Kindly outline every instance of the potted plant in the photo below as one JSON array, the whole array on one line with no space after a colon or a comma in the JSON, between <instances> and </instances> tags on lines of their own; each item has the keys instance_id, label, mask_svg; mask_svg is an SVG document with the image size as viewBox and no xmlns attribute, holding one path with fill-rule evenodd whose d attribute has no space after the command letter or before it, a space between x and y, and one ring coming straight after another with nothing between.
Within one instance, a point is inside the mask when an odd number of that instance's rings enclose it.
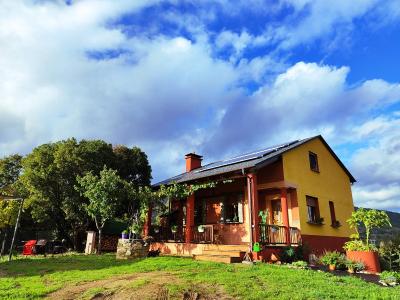
<instances>
[{"instance_id":1,"label":"potted plant","mask_svg":"<svg viewBox=\"0 0 400 300\"><path fill-rule=\"evenodd\" d=\"M348 258L345 262L345 264L347 268L348 272L352 274L363 270L364 268L364 264L361 262L354 261L352 260L348 260Z\"/></svg>"},{"instance_id":2,"label":"potted plant","mask_svg":"<svg viewBox=\"0 0 400 300\"><path fill-rule=\"evenodd\" d=\"M199 225L197 228L197 229L199 233L203 233L205 230L205 229L204 225Z\"/></svg>"},{"instance_id":3,"label":"potted plant","mask_svg":"<svg viewBox=\"0 0 400 300\"><path fill-rule=\"evenodd\" d=\"M331 225L333 228L337 228L341 226L341 225L340 221L336 220L334 220Z\"/></svg>"},{"instance_id":4,"label":"potted plant","mask_svg":"<svg viewBox=\"0 0 400 300\"><path fill-rule=\"evenodd\" d=\"M121 234L121 238L124 239L128 239L129 235L129 234L128 230L123 230Z\"/></svg>"},{"instance_id":5,"label":"potted plant","mask_svg":"<svg viewBox=\"0 0 400 300\"><path fill-rule=\"evenodd\" d=\"M344 264L345 260L345 256L337 251L326 251L322 257L320 258L320 262L324 265L328 266L329 271L333 271L340 266Z\"/></svg>"},{"instance_id":6,"label":"potted plant","mask_svg":"<svg viewBox=\"0 0 400 300\"><path fill-rule=\"evenodd\" d=\"M159 233L160 228L158 227L160 226L154 226L153 228L155 233Z\"/></svg>"},{"instance_id":7,"label":"potted plant","mask_svg":"<svg viewBox=\"0 0 400 300\"><path fill-rule=\"evenodd\" d=\"M380 267L377 249L375 245L371 244L369 238L372 229L387 226L391 226L390 220L386 212L372 209L367 209L359 208L357 211L353 212L351 218L347 221L351 228L355 229L356 234L351 235L351 240L345 243L344 248L346 251L346 255L348 259L361 262L365 265L365 269L370 272L379 273L380 271ZM358 229L361 225L365 228L365 240L361 239Z\"/></svg>"},{"instance_id":8,"label":"potted plant","mask_svg":"<svg viewBox=\"0 0 400 300\"><path fill-rule=\"evenodd\" d=\"M176 233L178 229L178 226L176 225L172 225L171 227L171 231L172 233Z\"/></svg>"}]
</instances>

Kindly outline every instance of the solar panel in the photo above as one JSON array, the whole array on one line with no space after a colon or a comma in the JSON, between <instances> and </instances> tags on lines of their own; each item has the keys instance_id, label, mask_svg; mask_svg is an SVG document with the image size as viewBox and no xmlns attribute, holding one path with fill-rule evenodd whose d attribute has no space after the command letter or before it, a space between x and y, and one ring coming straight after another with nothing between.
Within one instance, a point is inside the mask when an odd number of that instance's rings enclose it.
<instances>
[{"instance_id":1,"label":"solar panel","mask_svg":"<svg viewBox=\"0 0 400 300\"><path fill-rule=\"evenodd\" d=\"M294 143L298 142L298 140L287 143L278 145L264 149L245 154L241 155L225 160L209 164L198 170L197 172L201 172L212 169L220 167L238 163L263 157L284 147L286 147Z\"/></svg>"}]
</instances>

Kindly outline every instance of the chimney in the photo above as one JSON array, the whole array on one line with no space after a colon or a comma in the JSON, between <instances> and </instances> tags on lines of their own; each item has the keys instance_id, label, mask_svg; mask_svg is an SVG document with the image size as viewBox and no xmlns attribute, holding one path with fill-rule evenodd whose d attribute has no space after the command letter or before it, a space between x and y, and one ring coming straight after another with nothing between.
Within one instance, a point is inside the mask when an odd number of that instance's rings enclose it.
<instances>
[{"instance_id":1,"label":"chimney","mask_svg":"<svg viewBox=\"0 0 400 300\"><path fill-rule=\"evenodd\" d=\"M186 165L186 172L189 172L193 170L201 167L202 156L198 155L194 153L190 153L185 155Z\"/></svg>"}]
</instances>

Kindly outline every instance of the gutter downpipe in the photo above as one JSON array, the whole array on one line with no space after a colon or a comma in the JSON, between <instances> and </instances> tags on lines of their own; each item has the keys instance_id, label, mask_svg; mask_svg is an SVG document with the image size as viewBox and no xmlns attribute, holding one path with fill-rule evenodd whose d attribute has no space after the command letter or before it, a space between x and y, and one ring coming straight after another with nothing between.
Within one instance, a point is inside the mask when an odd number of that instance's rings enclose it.
<instances>
[{"instance_id":1,"label":"gutter downpipe","mask_svg":"<svg viewBox=\"0 0 400 300\"><path fill-rule=\"evenodd\" d=\"M252 210L252 197L251 188L252 184L251 179L252 178L247 175L246 174L247 180L248 195L249 207L249 217L250 235L250 239L249 252L252 253L253 239L253 229Z\"/></svg>"}]
</instances>

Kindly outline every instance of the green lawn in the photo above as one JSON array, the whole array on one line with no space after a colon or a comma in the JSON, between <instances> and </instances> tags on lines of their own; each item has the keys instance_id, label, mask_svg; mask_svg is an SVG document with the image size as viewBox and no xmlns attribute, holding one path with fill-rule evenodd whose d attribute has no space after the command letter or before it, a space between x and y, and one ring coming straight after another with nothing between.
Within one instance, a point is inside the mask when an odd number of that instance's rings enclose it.
<instances>
[{"instance_id":1,"label":"green lawn","mask_svg":"<svg viewBox=\"0 0 400 300\"><path fill-rule=\"evenodd\" d=\"M177 295L188 287L203 285L209 288L218 287L228 295L240 299L400 299L400 287L392 288L385 288L351 277L336 277L326 273L307 270L290 269L284 266L261 264L254 266L248 266L240 264L230 265L195 261L187 258L165 257L150 258L136 261L116 261L113 255L92 256L74 255L54 258L21 259L10 262L0 262L0 299L35 299L43 297L56 290L79 283L114 277L126 274L147 274L158 271L168 272L179 280L166 284L172 296ZM130 284L130 288L138 290L151 283L151 279L140 279ZM101 290L100 286L84 292L91 295Z\"/></svg>"}]
</instances>

